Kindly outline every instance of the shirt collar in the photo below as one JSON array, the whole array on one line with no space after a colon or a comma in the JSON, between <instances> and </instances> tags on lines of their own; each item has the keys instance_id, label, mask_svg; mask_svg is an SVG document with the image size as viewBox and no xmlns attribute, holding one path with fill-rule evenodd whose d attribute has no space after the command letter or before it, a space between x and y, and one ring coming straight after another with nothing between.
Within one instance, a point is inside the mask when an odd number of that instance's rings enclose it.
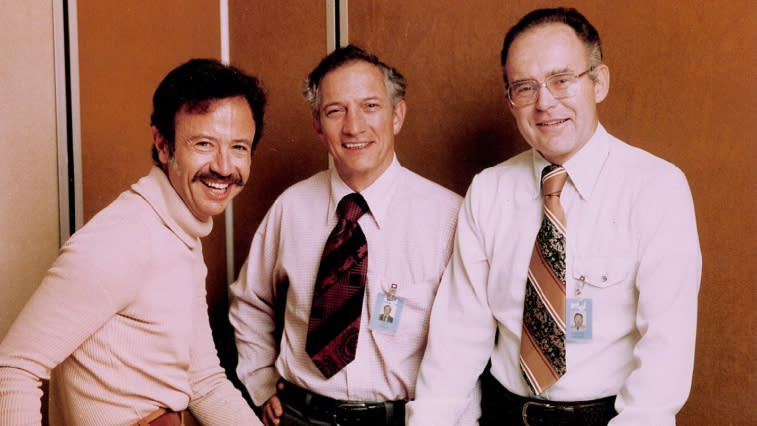
<instances>
[{"instance_id":1,"label":"shirt collar","mask_svg":"<svg viewBox=\"0 0 757 426\"><path fill-rule=\"evenodd\" d=\"M377 227L380 229L389 207L390 201L397 187L396 182L403 170L395 154L390 165L379 178L368 187L359 192L366 201L370 210L370 215L373 219ZM330 178L331 194L326 218L326 222L332 217L336 215L336 209L339 202L344 196L354 192L340 177L335 168L330 169Z\"/></svg>"},{"instance_id":2,"label":"shirt collar","mask_svg":"<svg viewBox=\"0 0 757 426\"><path fill-rule=\"evenodd\" d=\"M156 213L170 230L191 249L200 245L200 238L207 236L211 231L213 223L212 218L204 222L197 219L191 212L175 190L163 170L154 165L149 174L132 185L131 189L148 202Z\"/></svg>"},{"instance_id":3,"label":"shirt collar","mask_svg":"<svg viewBox=\"0 0 757 426\"><path fill-rule=\"evenodd\" d=\"M581 149L562 165L568 173L569 178L581 198L589 200L597 182L602 168L609 154L609 136L600 122L595 132L589 140ZM541 195L540 181L543 168L550 164L537 150L533 149L533 162L534 186L531 191L535 199Z\"/></svg>"},{"instance_id":4,"label":"shirt collar","mask_svg":"<svg viewBox=\"0 0 757 426\"><path fill-rule=\"evenodd\" d=\"M598 181L601 170L609 154L609 136L602 125L598 124L597 129L585 146L580 150L563 165L567 171L569 176L579 195L584 199L589 199Z\"/></svg>"}]
</instances>

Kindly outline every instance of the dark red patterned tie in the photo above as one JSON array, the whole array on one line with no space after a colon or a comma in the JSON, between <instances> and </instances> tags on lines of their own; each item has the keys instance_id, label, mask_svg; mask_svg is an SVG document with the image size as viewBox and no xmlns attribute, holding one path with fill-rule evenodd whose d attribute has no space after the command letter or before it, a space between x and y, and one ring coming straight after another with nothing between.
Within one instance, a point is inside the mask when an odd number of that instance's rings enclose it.
<instances>
[{"instance_id":1,"label":"dark red patterned tie","mask_svg":"<svg viewBox=\"0 0 757 426\"><path fill-rule=\"evenodd\" d=\"M329 379L354 359L358 338L368 262L368 251L365 237L357 221L369 208L363 197L357 193L351 193L341 200L337 208L338 222L327 240L316 279L311 309L306 346L306 351L320 371Z\"/></svg>"},{"instance_id":2,"label":"dark red patterned tie","mask_svg":"<svg viewBox=\"0 0 757 426\"><path fill-rule=\"evenodd\" d=\"M520 352L520 365L524 375L533 392L538 395L548 388L566 373L565 330L565 297L566 293L565 270L565 249L566 221L564 212L560 202L560 194L568 176L565 168L553 164L544 168L542 175L542 190L544 197L544 217L534 245L527 278Z\"/></svg>"}]
</instances>

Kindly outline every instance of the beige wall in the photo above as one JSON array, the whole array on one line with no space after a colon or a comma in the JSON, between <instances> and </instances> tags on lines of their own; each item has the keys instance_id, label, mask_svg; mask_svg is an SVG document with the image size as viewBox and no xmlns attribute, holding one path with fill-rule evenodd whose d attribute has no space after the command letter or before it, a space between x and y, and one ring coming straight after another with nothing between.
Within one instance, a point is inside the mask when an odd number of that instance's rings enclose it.
<instances>
[{"instance_id":1,"label":"beige wall","mask_svg":"<svg viewBox=\"0 0 757 426\"><path fill-rule=\"evenodd\" d=\"M3 147L0 156L0 246L0 336L4 335L11 323L35 288L57 253L58 247L58 197L54 75L53 64L53 17L52 0L33 0L25 2L0 2L0 16L13 16L0 24L0 50L4 59L0 62L0 131Z\"/></svg>"},{"instance_id":2,"label":"beige wall","mask_svg":"<svg viewBox=\"0 0 757 426\"><path fill-rule=\"evenodd\" d=\"M0 16L7 18L0 27L0 49L3 59L0 63L0 134L2 138L2 152L0 156L0 274L0 337L4 336L11 323L35 288L57 254L59 241L56 130L53 49L53 13L52 0L27 0L29 1L0 2Z\"/></svg>"}]
</instances>

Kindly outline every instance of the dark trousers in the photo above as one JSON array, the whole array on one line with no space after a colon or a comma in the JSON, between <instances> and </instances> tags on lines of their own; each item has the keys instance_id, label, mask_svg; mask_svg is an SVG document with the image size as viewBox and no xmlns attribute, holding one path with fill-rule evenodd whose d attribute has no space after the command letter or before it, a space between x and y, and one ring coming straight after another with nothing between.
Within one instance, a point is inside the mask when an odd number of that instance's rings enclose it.
<instances>
[{"instance_id":1,"label":"dark trousers","mask_svg":"<svg viewBox=\"0 0 757 426\"><path fill-rule=\"evenodd\" d=\"M482 416L479 422L480 426L507 425L552 426L606 426L611 419L617 415L614 406L615 396L588 401L563 402L542 400L524 397L511 393L492 376L487 369L481 377L482 399L481 405Z\"/></svg>"},{"instance_id":2,"label":"dark trousers","mask_svg":"<svg viewBox=\"0 0 757 426\"><path fill-rule=\"evenodd\" d=\"M280 418L280 426L404 426L405 408L405 401L369 402L335 400L309 391L282 380L285 389L276 392L283 406L284 413Z\"/></svg>"},{"instance_id":3,"label":"dark trousers","mask_svg":"<svg viewBox=\"0 0 757 426\"><path fill-rule=\"evenodd\" d=\"M307 419L298 413L294 411L292 407L286 404L283 404L283 415L279 418L280 420L279 426L331 426L332 422L322 422L312 419Z\"/></svg>"}]
</instances>

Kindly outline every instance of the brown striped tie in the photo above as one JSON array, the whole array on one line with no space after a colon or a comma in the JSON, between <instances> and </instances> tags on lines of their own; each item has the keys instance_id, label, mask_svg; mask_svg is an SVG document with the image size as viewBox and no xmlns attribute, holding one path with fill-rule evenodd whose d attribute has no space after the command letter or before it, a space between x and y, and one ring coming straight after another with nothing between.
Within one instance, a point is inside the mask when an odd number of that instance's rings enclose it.
<instances>
[{"instance_id":1,"label":"brown striped tie","mask_svg":"<svg viewBox=\"0 0 757 426\"><path fill-rule=\"evenodd\" d=\"M524 375L534 394L540 394L566 373L565 340L565 300L566 294L565 271L565 247L566 221L559 197L568 176L564 167L552 164L544 168L542 175L542 190L544 197L544 218L536 239L530 261L526 286L520 354L520 365Z\"/></svg>"}]
</instances>

